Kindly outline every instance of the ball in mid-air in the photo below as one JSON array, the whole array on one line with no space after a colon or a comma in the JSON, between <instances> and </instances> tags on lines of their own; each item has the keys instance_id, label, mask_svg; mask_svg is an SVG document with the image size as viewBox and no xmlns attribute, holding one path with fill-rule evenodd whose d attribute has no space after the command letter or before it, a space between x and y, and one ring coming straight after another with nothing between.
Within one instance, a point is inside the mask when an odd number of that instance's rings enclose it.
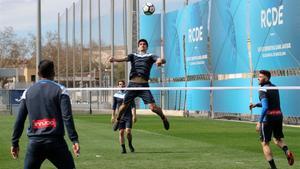
<instances>
[{"instance_id":1,"label":"ball in mid-air","mask_svg":"<svg viewBox=\"0 0 300 169\"><path fill-rule=\"evenodd\" d=\"M151 15L155 12L155 8L153 4L148 2L148 4L147 2L143 8L143 11L145 15Z\"/></svg>"}]
</instances>

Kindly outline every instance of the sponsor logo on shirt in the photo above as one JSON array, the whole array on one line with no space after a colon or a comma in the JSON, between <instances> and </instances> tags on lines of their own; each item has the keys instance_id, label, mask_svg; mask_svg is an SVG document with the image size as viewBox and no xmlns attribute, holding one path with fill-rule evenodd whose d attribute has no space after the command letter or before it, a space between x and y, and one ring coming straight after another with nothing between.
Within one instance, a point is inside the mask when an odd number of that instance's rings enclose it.
<instances>
[{"instance_id":1,"label":"sponsor logo on shirt","mask_svg":"<svg viewBox=\"0 0 300 169\"><path fill-rule=\"evenodd\" d=\"M32 121L33 127L34 129L49 128L55 128L56 126L56 119L54 118L52 119L48 119L34 120Z\"/></svg>"}]
</instances>

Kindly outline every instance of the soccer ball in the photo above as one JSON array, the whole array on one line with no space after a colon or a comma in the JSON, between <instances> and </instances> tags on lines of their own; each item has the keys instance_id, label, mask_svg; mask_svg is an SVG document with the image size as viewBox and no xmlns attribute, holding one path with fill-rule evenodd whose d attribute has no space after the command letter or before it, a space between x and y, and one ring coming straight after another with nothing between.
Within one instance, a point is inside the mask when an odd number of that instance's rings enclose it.
<instances>
[{"instance_id":1,"label":"soccer ball","mask_svg":"<svg viewBox=\"0 0 300 169\"><path fill-rule=\"evenodd\" d=\"M147 2L143 8L143 11L145 15L151 15L155 12L155 8L153 4L148 2L148 4Z\"/></svg>"}]
</instances>

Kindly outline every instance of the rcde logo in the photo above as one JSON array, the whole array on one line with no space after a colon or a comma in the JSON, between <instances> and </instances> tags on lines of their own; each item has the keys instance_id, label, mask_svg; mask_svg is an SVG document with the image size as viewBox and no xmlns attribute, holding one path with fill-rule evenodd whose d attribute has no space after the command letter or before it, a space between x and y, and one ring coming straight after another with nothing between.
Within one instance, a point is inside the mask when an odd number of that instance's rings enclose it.
<instances>
[{"instance_id":1,"label":"rcde logo","mask_svg":"<svg viewBox=\"0 0 300 169\"><path fill-rule=\"evenodd\" d=\"M283 11L284 7L285 6L281 5L278 7L274 7L266 9L261 11L261 28L268 28L274 26L283 24Z\"/></svg>"},{"instance_id":2,"label":"rcde logo","mask_svg":"<svg viewBox=\"0 0 300 169\"><path fill-rule=\"evenodd\" d=\"M188 39L189 43L201 41L203 40L203 26L199 26L201 27L190 28L188 31Z\"/></svg>"}]
</instances>

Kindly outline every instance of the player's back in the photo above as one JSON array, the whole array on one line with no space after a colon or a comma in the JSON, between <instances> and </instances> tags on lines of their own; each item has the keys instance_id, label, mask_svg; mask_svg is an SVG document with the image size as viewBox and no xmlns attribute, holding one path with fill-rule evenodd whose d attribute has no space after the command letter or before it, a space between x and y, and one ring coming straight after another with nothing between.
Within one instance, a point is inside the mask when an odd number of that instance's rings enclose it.
<instances>
[{"instance_id":1,"label":"player's back","mask_svg":"<svg viewBox=\"0 0 300 169\"><path fill-rule=\"evenodd\" d=\"M63 137L64 132L61 109L60 104L61 99L61 95L64 91L64 87L52 81L48 80L41 80L25 91L22 97L24 97L26 103L26 107L28 111L29 121L30 121L30 125L28 129L28 136L31 137L51 137L49 138Z\"/></svg>"}]
</instances>

